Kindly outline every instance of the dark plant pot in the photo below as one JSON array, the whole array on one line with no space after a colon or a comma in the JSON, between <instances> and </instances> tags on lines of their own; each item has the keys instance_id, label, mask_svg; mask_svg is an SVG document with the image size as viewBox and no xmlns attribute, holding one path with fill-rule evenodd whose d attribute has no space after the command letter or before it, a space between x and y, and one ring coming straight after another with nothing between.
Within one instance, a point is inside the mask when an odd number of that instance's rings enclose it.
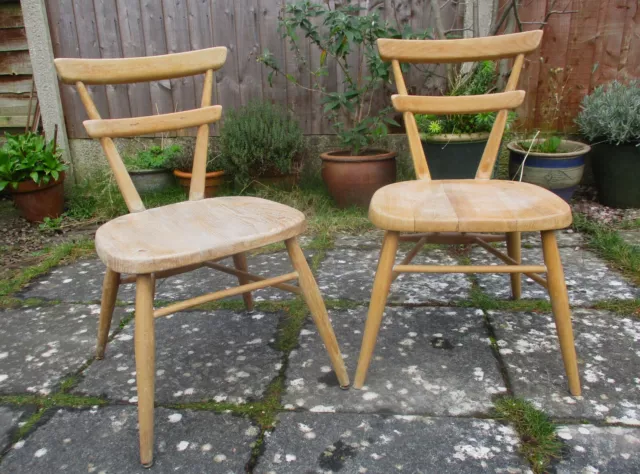
<instances>
[{"instance_id":1,"label":"dark plant pot","mask_svg":"<svg viewBox=\"0 0 640 474\"><path fill-rule=\"evenodd\" d=\"M139 193L156 192L164 190L174 185L175 181L170 170L164 169L150 169L150 170L128 171L136 188Z\"/></svg>"},{"instance_id":2,"label":"dark plant pot","mask_svg":"<svg viewBox=\"0 0 640 474\"><path fill-rule=\"evenodd\" d=\"M473 134L453 134L431 135L422 134L421 139L432 179L436 180L447 179L474 179L490 134L486 133L475 133Z\"/></svg>"},{"instance_id":3,"label":"dark plant pot","mask_svg":"<svg viewBox=\"0 0 640 474\"><path fill-rule=\"evenodd\" d=\"M15 204L25 218L31 222L39 222L43 221L45 217L56 218L62 214L64 209L64 187L63 183L65 176L64 172L61 172L57 181L50 181L49 183L40 185L31 180L19 183L17 189L11 188L11 192Z\"/></svg>"},{"instance_id":4,"label":"dark plant pot","mask_svg":"<svg viewBox=\"0 0 640 474\"><path fill-rule=\"evenodd\" d=\"M592 165L595 183L598 190L599 201L606 206L618 208L640 208L640 186L637 181L640 174L640 148L633 143L617 145L606 143L600 143L592 146Z\"/></svg>"},{"instance_id":5,"label":"dark plant pot","mask_svg":"<svg viewBox=\"0 0 640 474\"><path fill-rule=\"evenodd\" d=\"M582 179L585 167L585 155L590 152L591 147L578 141L562 140L559 149L573 149L575 150L559 153L548 153L530 152L525 160L527 152L520 149L517 145L517 141L510 142L507 146L510 151L509 170L510 179L518 180L522 170L522 181L534 184L550 190L568 202L572 197ZM537 139L536 142L541 142L545 139ZM524 159L524 167L520 169Z\"/></svg>"},{"instance_id":6,"label":"dark plant pot","mask_svg":"<svg viewBox=\"0 0 640 474\"><path fill-rule=\"evenodd\" d=\"M368 208L373 194L380 188L396 181L396 153L379 150L370 150L368 155L352 156L345 149L321 154L322 164L322 177L330 194L340 208L344 208L355 205L361 207Z\"/></svg>"},{"instance_id":7,"label":"dark plant pot","mask_svg":"<svg viewBox=\"0 0 640 474\"><path fill-rule=\"evenodd\" d=\"M206 173L205 178L205 198L215 197L219 192L224 182L225 171L215 171ZM191 172L186 172L178 170L174 170L173 173L177 179L179 184L185 191L188 195L190 189L192 174Z\"/></svg>"}]
</instances>

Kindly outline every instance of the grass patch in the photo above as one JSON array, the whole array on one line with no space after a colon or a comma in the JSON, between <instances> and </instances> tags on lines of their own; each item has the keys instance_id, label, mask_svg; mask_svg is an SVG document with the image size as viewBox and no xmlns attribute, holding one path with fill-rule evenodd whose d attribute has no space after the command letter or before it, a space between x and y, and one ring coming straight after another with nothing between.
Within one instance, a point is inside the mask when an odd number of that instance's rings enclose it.
<instances>
[{"instance_id":1,"label":"grass patch","mask_svg":"<svg viewBox=\"0 0 640 474\"><path fill-rule=\"evenodd\" d=\"M46 306L54 306L60 304L62 300L46 300L39 298L34 298L20 299L10 296L0 298L0 309L5 309L26 308Z\"/></svg>"},{"instance_id":2,"label":"grass patch","mask_svg":"<svg viewBox=\"0 0 640 474\"><path fill-rule=\"evenodd\" d=\"M626 316L631 315L636 317L640 317L640 299L635 299L631 300L605 300L597 302L593 305L594 309L610 311L620 315Z\"/></svg>"},{"instance_id":3,"label":"grass patch","mask_svg":"<svg viewBox=\"0 0 640 474\"><path fill-rule=\"evenodd\" d=\"M47 251L43 260L38 264L19 270L8 278L0 280L0 307L9 306L16 303L12 295L33 279L48 272L53 268L63 263L73 261L94 252L94 240L84 239L74 242L67 242L52 248Z\"/></svg>"},{"instance_id":4,"label":"grass patch","mask_svg":"<svg viewBox=\"0 0 640 474\"><path fill-rule=\"evenodd\" d=\"M56 407L68 407L77 408L99 406L104 406L109 402L105 399L100 397L79 396L60 391L47 396L27 394L13 395L0 395L0 404L4 404L20 406L28 405L29 406L35 406L41 409L46 409Z\"/></svg>"},{"instance_id":5,"label":"grass patch","mask_svg":"<svg viewBox=\"0 0 640 474\"><path fill-rule=\"evenodd\" d=\"M640 284L640 247L629 244L622 239L616 230L594 221L587 218L581 214L575 212L573 225L577 230L586 234L589 238L588 245L611 264L622 271L633 279L636 284Z\"/></svg>"},{"instance_id":6,"label":"grass patch","mask_svg":"<svg viewBox=\"0 0 640 474\"><path fill-rule=\"evenodd\" d=\"M551 303L546 300L531 300L527 299L511 300L501 300L485 293L475 285L471 290L470 299L462 302L460 306L478 308L485 310L506 311L541 312L549 312L552 310Z\"/></svg>"},{"instance_id":7,"label":"grass patch","mask_svg":"<svg viewBox=\"0 0 640 474\"><path fill-rule=\"evenodd\" d=\"M536 408L528 401L512 397L502 397L495 402L495 409L497 417L511 423L519 434L521 442L520 450L530 463L534 472L539 473L546 472L552 461L561 457L562 445L555 432L556 428L547 415Z\"/></svg>"}]
</instances>

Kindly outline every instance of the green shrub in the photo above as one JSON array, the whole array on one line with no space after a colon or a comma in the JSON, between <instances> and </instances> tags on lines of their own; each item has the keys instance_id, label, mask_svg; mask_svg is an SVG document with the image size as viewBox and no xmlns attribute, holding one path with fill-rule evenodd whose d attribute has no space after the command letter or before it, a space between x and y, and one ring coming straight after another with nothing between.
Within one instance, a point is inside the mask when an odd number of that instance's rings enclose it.
<instances>
[{"instance_id":1,"label":"green shrub","mask_svg":"<svg viewBox=\"0 0 640 474\"><path fill-rule=\"evenodd\" d=\"M495 111L475 114L464 114L440 116L432 115L415 115L419 131L428 135L447 134L464 134L490 132L496 117ZM482 61L471 77L467 79L460 77L453 85L447 95L451 96L480 95L489 93L494 90L498 76L495 63L491 61ZM510 113L509 123L516 117Z\"/></svg>"},{"instance_id":2,"label":"green shrub","mask_svg":"<svg viewBox=\"0 0 640 474\"><path fill-rule=\"evenodd\" d=\"M136 171L154 169L167 169L170 161L182 151L181 145L174 144L168 147L163 147L155 145L140 151L133 157L129 156L125 156L123 161L126 167L129 171Z\"/></svg>"},{"instance_id":3,"label":"green shrub","mask_svg":"<svg viewBox=\"0 0 640 474\"><path fill-rule=\"evenodd\" d=\"M564 152L564 150L558 151L562 143L562 139L557 136L550 136L548 138L534 142L526 140L519 141L517 145L521 150L526 151L530 151L536 153L546 153L551 154Z\"/></svg>"},{"instance_id":4,"label":"green shrub","mask_svg":"<svg viewBox=\"0 0 640 474\"><path fill-rule=\"evenodd\" d=\"M582 134L592 142L604 141L615 144L640 142L640 81L634 80L626 84L616 81L598 87L590 94L584 97L581 104L581 110L576 120Z\"/></svg>"},{"instance_id":5,"label":"green shrub","mask_svg":"<svg viewBox=\"0 0 640 474\"><path fill-rule=\"evenodd\" d=\"M220 165L228 174L232 175L237 186L246 187L257 177L269 171L278 171L282 173L290 173L297 158L299 158L304 146L302 132L298 123L290 114L280 107L267 102L255 102L228 113L226 117L220 132Z\"/></svg>"},{"instance_id":6,"label":"green shrub","mask_svg":"<svg viewBox=\"0 0 640 474\"><path fill-rule=\"evenodd\" d=\"M192 172L194 159L195 145L185 145L181 153L176 154L174 157L167 162L168 168L190 173ZM207 172L217 171L221 169L217 158L210 152L207 158L206 171Z\"/></svg>"},{"instance_id":7,"label":"green shrub","mask_svg":"<svg viewBox=\"0 0 640 474\"><path fill-rule=\"evenodd\" d=\"M57 180L61 172L68 168L61 160L61 150L55 146L53 141L47 143L44 136L30 132L18 135L5 134L6 142L0 149L0 191L10 184L16 189L21 181L33 180L37 184L46 184L52 179Z\"/></svg>"}]
</instances>

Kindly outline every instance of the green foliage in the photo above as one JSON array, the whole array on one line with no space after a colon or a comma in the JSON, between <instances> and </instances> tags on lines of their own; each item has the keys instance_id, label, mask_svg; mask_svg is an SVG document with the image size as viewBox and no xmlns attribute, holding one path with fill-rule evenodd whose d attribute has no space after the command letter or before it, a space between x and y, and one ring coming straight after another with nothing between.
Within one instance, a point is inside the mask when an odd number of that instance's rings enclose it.
<instances>
[{"instance_id":1,"label":"green foliage","mask_svg":"<svg viewBox=\"0 0 640 474\"><path fill-rule=\"evenodd\" d=\"M286 5L285 11L279 22L279 31L288 42L294 59L301 69L301 74L312 77L310 86L303 85L295 75L286 72L267 49L258 59L270 70L268 78L271 84L275 76L282 76L290 83L318 94L322 97L323 112L336 131L341 142L354 155L358 155L387 133L389 125L399 125L389 116L392 109L388 106L378 111L372 104L374 97L379 96L384 84L390 82L390 64L382 61L374 44L378 38L426 38L429 34L414 35L407 26L402 32L381 19L378 11L366 12L358 6L346 4L331 10L329 5L306 0ZM333 60L341 71L342 87L339 92L328 92L324 84L324 79L328 74L329 59ZM312 63L307 55L307 40L319 53L319 64Z\"/></svg>"},{"instance_id":2,"label":"green foliage","mask_svg":"<svg viewBox=\"0 0 640 474\"><path fill-rule=\"evenodd\" d=\"M135 171L155 169L166 169L171 160L181 153L182 147L176 143L168 147L163 147L155 145L140 151L133 157L129 156L124 157L124 161L125 165L129 171Z\"/></svg>"},{"instance_id":3,"label":"green foliage","mask_svg":"<svg viewBox=\"0 0 640 474\"><path fill-rule=\"evenodd\" d=\"M551 136L547 138L542 140L537 140L536 142L530 141L522 141L518 142L518 146L525 151L530 151L536 153L546 153L550 154L559 153L563 152L558 150L562 143L562 139L557 136Z\"/></svg>"},{"instance_id":4,"label":"green foliage","mask_svg":"<svg viewBox=\"0 0 640 474\"><path fill-rule=\"evenodd\" d=\"M592 142L604 141L615 144L640 142L640 80L634 80L626 84L615 81L598 87L590 94L584 97L581 104L581 110L576 120L582 134Z\"/></svg>"},{"instance_id":5,"label":"green foliage","mask_svg":"<svg viewBox=\"0 0 640 474\"><path fill-rule=\"evenodd\" d=\"M20 182L31 180L38 184L46 184L52 179L57 180L59 176L67 167L61 160L61 151L51 140L48 144L44 136L30 132L18 135L5 134L6 142L0 149L0 191L10 184L16 189Z\"/></svg>"},{"instance_id":6,"label":"green foliage","mask_svg":"<svg viewBox=\"0 0 640 474\"><path fill-rule=\"evenodd\" d=\"M60 230L62 223L64 215L56 218L45 217L42 222L39 226L39 230L44 232L48 232Z\"/></svg>"},{"instance_id":7,"label":"green foliage","mask_svg":"<svg viewBox=\"0 0 640 474\"><path fill-rule=\"evenodd\" d=\"M417 115L416 119L419 131L428 135L447 134L465 134L490 132L496 117L495 111L475 114L461 114L441 116L429 115ZM480 95L492 92L495 87L498 76L494 61L482 61L469 77L460 76L453 85L447 95L452 96ZM508 123L514 120L516 114L510 113Z\"/></svg>"},{"instance_id":8,"label":"green foliage","mask_svg":"<svg viewBox=\"0 0 640 474\"><path fill-rule=\"evenodd\" d=\"M220 167L233 176L237 186L244 189L257 177L269 171L278 171L282 173L290 173L296 160L304 149L303 135L298 122L285 110L268 102L255 102L228 113L220 132Z\"/></svg>"},{"instance_id":9,"label":"green foliage","mask_svg":"<svg viewBox=\"0 0 640 474\"><path fill-rule=\"evenodd\" d=\"M192 172L195 151L194 146L185 146L182 152L178 153L170 159L167 163L168 168L185 172ZM206 166L206 172L218 171L221 169L215 156L211 153L208 154Z\"/></svg>"}]
</instances>

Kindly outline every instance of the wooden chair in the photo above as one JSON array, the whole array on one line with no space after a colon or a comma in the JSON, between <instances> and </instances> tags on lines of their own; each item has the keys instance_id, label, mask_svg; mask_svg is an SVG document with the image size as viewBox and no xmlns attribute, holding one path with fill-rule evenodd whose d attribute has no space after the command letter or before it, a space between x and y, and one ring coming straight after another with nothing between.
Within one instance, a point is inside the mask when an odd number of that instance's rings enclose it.
<instances>
[{"instance_id":1,"label":"wooden chair","mask_svg":"<svg viewBox=\"0 0 640 474\"><path fill-rule=\"evenodd\" d=\"M225 297L243 294L247 310L252 308L251 291L271 286L303 296L324 342L340 385L346 387L349 381L338 345L319 290L296 238L306 228L305 217L301 212L281 204L253 197L224 197L204 199L205 174L210 124L219 120L223 108L211 105L214 71L223 66L227 53L226 47L219 47L196 51L152 57L117 59L57 59L55 63L59 76L65 83L75 84L90 119L84 122L88 135L99 139L130 213L106 223L96 233L96 251L107 267L103 288L96 355L97 359L103 359L119 284L136 282L135 323L135 349L141 464L149 467L153 461L155 348L154 319ZM188 127L197 127L192 181L188 201L146 211L112 139L176 130ZM201 107L193 110L138 118L102 119L85 85L118 84L164 80L203 73L205 77ZM240 285L153 310L155 283L157 279L193 270L203 266L237 276ZM295 271L281 276L267 278L247 273L246 251L284 240ZM235 269L216 262L232 255ZM286 283L297 278L299 287Z\"/></svg>"},{"instance_id":2,"label":"wooden chair","mask_svg":"<svg viewBox=\"0 0 640 474\"><path fill-rule=\"evenodd\" d=\"M369 217L374 224L385 231L381 254L375 279L354 384L354 388L362 388L370 363L391 283L401 273L411 272L430 273L510 273L513 298L519 298L521 291L521 272L547 289L550 296L570 391L574 395L580 395L580 386L566 285L554 230L568 227L573 220L569 205L550 191L528 183L491 179L509 111L523 103L525 92L515 90L524 60L524 55L535 50L541 41L542 31L473 39L445 40L411 40L379 39L378 46L382 60L391 61L398 93L392 96L393 106L403 115L417 180L392 184L377 191L370 204ZM431 180L425 155L420 140L414 114L450 114L477 113L499 110L474 180ZM477 96L434 97L428 96L410 96L405 85L400 63L446 63L498 59L515 57L511 74L504 92ZM444 266L432 265L409 265L425 243L454 244L477 244L507 264L499 266L479 265ZM521 265L521 235L522 231L541 231L545 265ZM416 245L399 265L394 264L399 240L416 241ZM489 242L507 239L507 255L492 246ZM538 273L547 273L547 279L542 278ZM414 234L400 236L401 231ZM501 233L501 235L487 235L483 233Z\"/></svg>"}]
</instances>

